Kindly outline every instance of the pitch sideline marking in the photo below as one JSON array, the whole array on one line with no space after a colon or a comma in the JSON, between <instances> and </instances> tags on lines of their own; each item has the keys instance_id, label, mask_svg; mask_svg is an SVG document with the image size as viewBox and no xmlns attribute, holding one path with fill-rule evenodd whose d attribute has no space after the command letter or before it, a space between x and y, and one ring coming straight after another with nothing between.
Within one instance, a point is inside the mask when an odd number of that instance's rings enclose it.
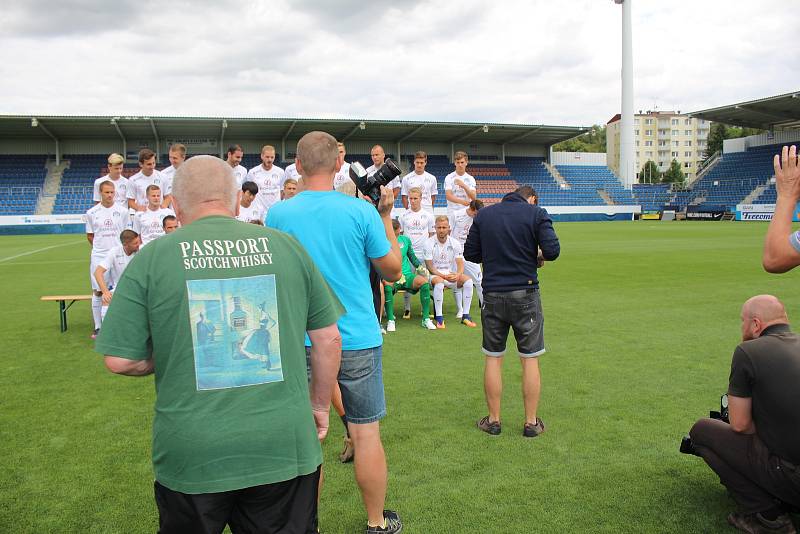
<instances>
[{"instance_id":1,"label":"pitch sideline marking","mask_svg":"<svg viewBox=\"0 0 800 534\"><path fill-rule=\"evenodd\" d=\"M0 258L0 263L2 263L18 258L34 254L48 250L65 246L72 245L82 242L83 241L74 241L72 242L64 243L41 248L31 251L25 252L4 258Z\"/></svg>"}]
</instances>

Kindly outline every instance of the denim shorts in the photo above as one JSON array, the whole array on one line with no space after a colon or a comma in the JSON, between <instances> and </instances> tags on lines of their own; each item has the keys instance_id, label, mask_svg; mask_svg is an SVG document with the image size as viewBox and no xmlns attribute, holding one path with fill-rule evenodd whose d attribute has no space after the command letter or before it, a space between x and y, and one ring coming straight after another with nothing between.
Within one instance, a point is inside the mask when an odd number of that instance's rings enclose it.
<instances>
[{"instance_id":1,"label":"denim shorts","mask_svg":"<svg viewBox=\"0 0 800 534\"><path fill-rule=\"evenodd\" d=\"M481 313L483 340L483 351L487 356L496 357L502 357L505 353L509 329L513 329L519 355L524 358L537 357L545 352L543 337L543 318L539 293L537 289L532 288L506 292L484 292Z\"/></svg>"},{"instance_id":2,"label":"denim shorts","mask_svg":"<svg viewBox=\"0 0 800 534\"><path fill-rule=\"evenodd\" d=\"M343 350L338 378L340 388L347 421L354 424L365 424L378 421L386 415L386 407L382 375L382 345L372 348L356 350ZM310 347L306 347L307 365L309 380L311 375L310 362Z\"/></svg>"}]
</instances>

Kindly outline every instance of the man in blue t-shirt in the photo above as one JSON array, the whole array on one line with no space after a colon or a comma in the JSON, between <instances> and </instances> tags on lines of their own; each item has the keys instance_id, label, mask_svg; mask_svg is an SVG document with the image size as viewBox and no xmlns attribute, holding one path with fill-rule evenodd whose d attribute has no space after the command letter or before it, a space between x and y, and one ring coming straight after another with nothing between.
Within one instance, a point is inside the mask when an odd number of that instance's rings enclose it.
<instances>
[{"instance_id":1,"label":"man in blue t-shirt","mask_svg":"<svg viewBox=\"0 0 800 534\"><path fill-rule=\"evenodd\" d=\"M342 164L335 139L325 132L309 132L297 144L296 165L306 189L289 201L274 205L268 213L266 225L290 233L304 246L346 309L338 324L342 337L342 360L338 379L349 429L355 451L355 475L367 510L368 520L367 532L399 532L402 525L396 513L384 510L387 481L386 461L380 437L379 421L386 413L382 376L382 337L379 324L373 309L369 275L370 262L386 281L398 281L401 276L401 254L391 223L391 211L394 200L392 190L382 187L378 209L362 200L333 191L333 179Z\"/></svg>"}]
</instances>

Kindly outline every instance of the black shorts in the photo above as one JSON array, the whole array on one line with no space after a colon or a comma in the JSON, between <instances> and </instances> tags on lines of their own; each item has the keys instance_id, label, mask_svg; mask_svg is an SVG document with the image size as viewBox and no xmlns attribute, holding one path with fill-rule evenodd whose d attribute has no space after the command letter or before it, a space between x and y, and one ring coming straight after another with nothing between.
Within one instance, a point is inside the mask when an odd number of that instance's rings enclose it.
<instances>
[{"instance_id":1,"label":"black shorts","mask_svg":"<svg viewBox=\"0 0 800 534\"><path fill-rule=\"evenodd\" d=\"M513 329L520 357L526 358L539 356L545 352L543 337L543 317L538 289L531 288L507 292L484 292L481 313L483 340L483 351L487 356L496 357L502 357L505 353L509 327Z\"/></svg>"},{"instance_id":2,"label":"black shorts","mask_svg":"<svg viewBox=\"0 0 800 534\"><path fill-rule=\"evenodd\" d=\"M382 292L383 283L380 275L370 261L370 271L369 275L370 285L372 290L374 310L375 310L376 317L380 318L383 308L381 302L383 297Z\"/></svg>"},{"instance_id":3,"label":"black shorts","mask_svg":"<svg viewBox=\"0 0 800 534\"><path fill-rule=\"evenodd\" d=\"M317 494L320 472L319 467L315 472L286 481L219 493L187 494L170 490L156 481L154 485L155 498L159 513L159 534L177 533L215 534L223 532L227 523L234 534L311 534L317 532Z\"/></svg>"}]
</instances>

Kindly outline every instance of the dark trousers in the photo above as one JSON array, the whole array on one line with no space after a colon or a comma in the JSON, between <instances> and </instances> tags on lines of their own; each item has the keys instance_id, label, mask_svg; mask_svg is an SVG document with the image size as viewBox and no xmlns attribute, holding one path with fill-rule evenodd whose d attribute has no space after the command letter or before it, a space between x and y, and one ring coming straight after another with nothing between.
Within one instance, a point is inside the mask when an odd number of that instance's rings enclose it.
<instances>
[{"instance_id":1,"label":"dark trousers","mask_svg":"<svg viewBox=\"0 0 800 534\"><path fill-rule=\"evenodd\" d=\"M695 449L714 472L720 477L720 481L729 491L743 513L763 512L773 508L780 501L796 506L800 506L800 471L794 466L771 454L756 434L741 434L733 431L729 424L713 419L701 419L691 428L690 435Z\"/></svg>"},{"instance_id":2,"label":"dark trousers","mask_svg":"<svg viewBox=\"0 0 800 534\"><path fill-rule=\"evenodd\" d=\"M287 481L224 492L200 494L186 494L170 490L156 481L154 485L155 497L159 513L159 534L175 534L220 534L228 524L233 534L309 534L317 532L317 494L320 472L319 467L316 472Z\"/></svg>"}]
</instances>

